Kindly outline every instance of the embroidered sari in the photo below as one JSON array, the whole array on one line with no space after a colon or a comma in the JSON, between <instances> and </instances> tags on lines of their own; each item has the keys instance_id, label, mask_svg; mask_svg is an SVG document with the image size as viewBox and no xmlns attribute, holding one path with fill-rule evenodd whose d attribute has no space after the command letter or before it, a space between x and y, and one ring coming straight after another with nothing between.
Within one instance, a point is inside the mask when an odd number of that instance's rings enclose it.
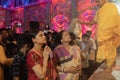
<instances>
[{"instance_id":1,"label":"embroidered sari","mask_svg":"<svg viewBox=\"0 0 120 80\"><path fill-rule=\"evenodd\" d=\"M54 55L56 65L64 67L68 68L66 67L69 67L76 66L80 64L81 64L80 50L79 47L75 46L72 46L70 50L68 52L67 48L66 50L64 46L61 45L59 46L56 48L55 48L54 52L53 56ZM80 73L68 73L58 72L59 74L60 80L78 80Z\"/></svg>"}]
</instances>

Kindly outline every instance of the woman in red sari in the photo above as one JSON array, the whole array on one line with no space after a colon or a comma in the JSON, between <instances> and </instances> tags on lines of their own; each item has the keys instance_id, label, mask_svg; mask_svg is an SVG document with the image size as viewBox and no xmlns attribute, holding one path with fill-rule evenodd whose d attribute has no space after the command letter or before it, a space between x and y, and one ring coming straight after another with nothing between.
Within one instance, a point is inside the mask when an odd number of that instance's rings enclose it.
<instances>
[{"instance_id":1,"label":"woman in red sari","mask_svg":"<svg viewBox=\"0 0 120 80\"><path fill-rule=\"evenodd\" d=\"M33 45L32 49L28 52L26 59L28 71L28 80L56 80L56 70L53 65L52 58L51 56L49 60L49 56L51 52L52 53L51 49L47 46L46 45L43 49L43 45L46 44L47 40L46 42L46 38L43 31L36 31L36 32L31 34L31 39L33 44L31 45Z\"/></svg>"}]
</instances>

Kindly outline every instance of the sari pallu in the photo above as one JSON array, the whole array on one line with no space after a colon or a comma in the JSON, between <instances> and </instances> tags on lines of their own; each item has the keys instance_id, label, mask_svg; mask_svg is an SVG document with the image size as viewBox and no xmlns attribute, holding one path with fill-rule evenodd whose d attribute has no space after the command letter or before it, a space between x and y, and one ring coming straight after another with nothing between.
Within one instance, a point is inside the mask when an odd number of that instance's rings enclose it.
<instances>
[{"instance_id":1,"label":"sari pallu","mask_svg":"<svg viewBox=\"0 0 120 80\"><path fill-rule=\"evenodd\" d=\"M46 75L48 76L43 80L59 80L58 77L59 79L57 71L53 62L53 61L52 57L48 62L48 66Z\"/></svg>"},{"instance_id":2,"label":"sari pallu","mask_svg":"<svg viewBox=\"0 0 120 80\"><path fill-rule=\"evenodd\" d=\"M59 46L56 48L55 48L54 52L55 64L59 66L65 67L65 68L79 65L81 63L81 59L79 55L80 54L78 50L76 49L78 48L73 48L73 47L69 50L70 51L66 50L64 46L61 45ZM60 80L78 80L80 73L68 73L58 72L59 74Z\"/></svg>"}]
</instances>

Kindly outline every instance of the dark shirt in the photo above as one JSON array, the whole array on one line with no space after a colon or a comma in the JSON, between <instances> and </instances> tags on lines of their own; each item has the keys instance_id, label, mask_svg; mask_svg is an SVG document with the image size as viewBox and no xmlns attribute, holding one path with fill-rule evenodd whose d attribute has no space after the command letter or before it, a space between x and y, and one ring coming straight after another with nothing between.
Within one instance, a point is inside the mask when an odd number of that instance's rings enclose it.
<instances>
[{"instance_id":1,"label":"dark shirt","mask_svg":"<svg viewBox=\"0 0 120 80\"><path fill-rule=\"evenodd\" d=\"M20 52L19 51L17 55L15 55L13 63L12 67L13 65L13 70L12 68L13 72L13 77L19 77L20 79L21 80L27 80L27 72L26 59L26 55Z\"/></svg>"}]
</instances>

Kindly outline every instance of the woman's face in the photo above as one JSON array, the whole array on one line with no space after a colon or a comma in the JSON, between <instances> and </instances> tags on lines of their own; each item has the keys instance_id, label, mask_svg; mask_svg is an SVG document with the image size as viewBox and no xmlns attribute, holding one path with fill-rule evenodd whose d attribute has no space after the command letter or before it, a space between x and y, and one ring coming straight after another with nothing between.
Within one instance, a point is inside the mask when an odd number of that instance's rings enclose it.
<instances>
[{"instance_id":1,"label":"woman's face","mask_svg":"<svg viewBox=\"0 0 120 80\"><path fill-rule=\"evenodd\" d=\"M34 43L42 44L46 44L47 43L46 38L43 31L39 31L36 36L34 40L36 42Z\"/></svg>"},{"instance_id":2,"label":"woman's face","mask_svg":"<svg viewBox=\"0 0 120 80\"><path fill-rule=\"evenodd\" d=\"M68 32L66 31L64 31L62 35L62 41L61 39L62 44L64 42L70 42L71 40L71 38Z\"/></svg>"}]
</instances>

